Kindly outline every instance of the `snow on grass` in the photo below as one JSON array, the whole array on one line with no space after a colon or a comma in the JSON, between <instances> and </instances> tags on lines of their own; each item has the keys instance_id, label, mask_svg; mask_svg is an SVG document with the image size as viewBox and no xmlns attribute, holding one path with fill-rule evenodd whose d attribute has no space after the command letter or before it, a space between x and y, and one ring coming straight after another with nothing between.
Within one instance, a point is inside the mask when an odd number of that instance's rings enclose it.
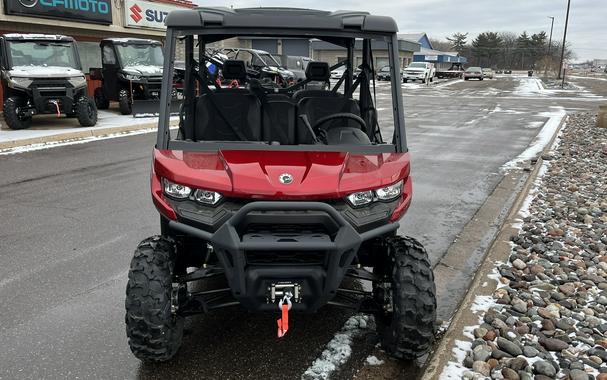
<instances>
[{"instance_id":1,"label":"snow on grass","mask_svg":"<svg viewBox=\"0 0 607 380\"><path fill-rule=\"evenodd\" d=\"M361 314L357 314L349 318L341 329L327 345L325 349L321 354L304 373L301 379L308 380L328 379L332 372L338 369L339 366L347 362L351 355L352 349L353 338L360 335L367 330L371 328L374 323L373 317Z\"/></svg>"},{"instance_id":2,"label":"snow on grass","mask_svg":"<svg viewBox=\"0 0 607 380\"><path fill-rule=\"evenodd\" d=\"M502 168L506 170L520 168L521 164L538 156L550 141L559 127L563 119L566 115L566 111L561 107L552 107L555 109L550 112L541 113L540 116L549 118L543 127L527 149L512 160L504 164Z\"/></svg>"},{"instance_id":3,"label":"snow on grass","mask_svg":"<svg viewBox=\"0 0 607 380\"><path fill-rule=\"evenodd\" d=\"M376 366L384 364L384 360L381 360L376 357L377 356L371 355L366 358L366 364L372 366Z\"/></svg>"}]
</instances>

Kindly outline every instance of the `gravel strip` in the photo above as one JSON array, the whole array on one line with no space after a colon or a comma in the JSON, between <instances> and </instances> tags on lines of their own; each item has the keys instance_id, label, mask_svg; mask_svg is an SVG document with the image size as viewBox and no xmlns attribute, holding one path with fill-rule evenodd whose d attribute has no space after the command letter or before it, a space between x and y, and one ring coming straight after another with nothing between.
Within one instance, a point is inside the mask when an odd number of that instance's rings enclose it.
<instances>
[{"instance_id":1,"label":"gravel strip","mask_svg":"<svg viewBox=\"0 0 607 380\"><path fill-rule=\"evenodd\" d=\"M544 156L543 177L537 184L526 210L522 210L523 217L519 234L511 237L512 251L508 263L497 263L493 278L499 281L492 300L483 300L485 313L479 313L481 325L465 328L472 340L471 348L463 355L463 366L468 369L460 373L464 379L494 379L523 380L564 379L579 380L590 379L607 380L607 129L596 128L596 115L576 114L570 116L560 138L560 144L553 152Z\"/></svg>"}]
</instances>

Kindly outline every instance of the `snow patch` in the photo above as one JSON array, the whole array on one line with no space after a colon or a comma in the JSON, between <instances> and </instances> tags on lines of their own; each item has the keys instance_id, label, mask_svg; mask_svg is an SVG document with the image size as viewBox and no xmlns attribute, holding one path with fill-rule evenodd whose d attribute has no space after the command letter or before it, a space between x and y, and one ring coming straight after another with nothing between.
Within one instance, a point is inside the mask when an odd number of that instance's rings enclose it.
<instances>
[{"instance_id":1,"label":"snow patch","mask_svg":"<svg viewBox=\"0 0 607 380\"><path fill-rule=\"evenodd\" d=\"M304 380L315 380L320 379L325 380L329 378L330 374L336 370L341 365L347 362L351 355L352 349L353 338L361 334L365 331L371 328L374 323L373 317L361 314L357 314L349 318L341 329L327 345L325 349L321 354L304 373L301 378Z\"/></svg>"},{"instance_id":2,"label":"snow patch","mask_svg":"<svg viewBox=\"0 0 607 380\"><path fill-rule=\"evenodd\" d=\"M381 360L376 357L377 356L372 355L366 358L366 363L371 366L376 366L384 364L384 360Z\"/></svg>"},{"instance_id":3,"label":"snow patch","mask_svg":"<svg viewBox=\"0 0 607 380\"><path fill-rule=\"evenodd\" d=\"M521 163L537 157L544 149L550 141L566 115L566 111L561 107L554 107L555 111L542 113L538 116L547 117L549 118L529 147L515 158L502 166L502 168L507 170L520 168Z\"/></svg>"},{"instance_id":4,"label":"snow patch","mask_svg":"<svg viewBox=\"0 0 607 380\"><path fill-rule=\"evenodd\" d=\"M476 296L474 301L470 308L470 309L475 315L479 312L484 312L488 311L490 307L495 306L496 302L492 295L487 296L483 295L478 295L480 296Z\"/></svg>"}]
</instances>

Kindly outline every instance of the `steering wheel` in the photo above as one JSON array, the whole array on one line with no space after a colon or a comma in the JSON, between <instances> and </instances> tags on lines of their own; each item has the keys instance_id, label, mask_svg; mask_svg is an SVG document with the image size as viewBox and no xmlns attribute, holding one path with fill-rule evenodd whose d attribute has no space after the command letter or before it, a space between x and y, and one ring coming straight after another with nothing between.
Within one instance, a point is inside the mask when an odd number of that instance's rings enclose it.
<instances>
[{"instance_id":1,"label":"steering wheel","mask_svg":"<svg viewBox=\"0 0 607 380\"><path fill-rule=\"evenodd\" d=\"M345 119L352 120L359 124L362 130L366 130L366 123L362 118L357 115L350 113L345 112L343 113L338 113L329 115L324 117L317 120L312 129L316 132L321 130L320 126L330 121L338 119ZM326 129L322 129L324 132L332 127Z\"/></svg>"}]
</instances>

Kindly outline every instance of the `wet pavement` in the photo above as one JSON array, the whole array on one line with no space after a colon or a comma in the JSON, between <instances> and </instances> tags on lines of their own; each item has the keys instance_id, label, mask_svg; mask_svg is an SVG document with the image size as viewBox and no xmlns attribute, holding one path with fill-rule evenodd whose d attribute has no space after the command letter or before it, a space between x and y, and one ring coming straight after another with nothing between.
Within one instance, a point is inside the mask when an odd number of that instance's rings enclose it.
<instances>
[{"instance_id":1,"label":"wet pavement","mask_svg":"<svg viewBox=\"0 0 607 380\"><path fill-rule=\"evenodd\" d=\"M153 379L159 378L238 379L298 379L352 313L345 310L328 307L313 315L293 315L286 339L279 341L275 338L276 316L269 314L250 314L235 308L189 319L183 348L171 364L143 365L131 355L127 346L124 325L124 293L128 267L134 247L145 237L158 233L158 217L149 195L149 168L155 135L145 134L0 157L0 305L0 379L36 378ZM551 107L563 107L571 110L596 109L600 98L578 97L572 93L546 93L529 91L525 78L503 78L481 82L442 82L430 86L404 85L408 140L412 157L414 192L413 204L402 223L401 232L417 237L426 245L433 263L437 263L463 228L503 176L502 165L526 149L546 120ZM376 340L371 333L356 340L352 359L333 378L351 378L363 365ZM388 84L378 84L378 108L389 108ZM401 378L412 378L415 367L410 362L398 368ZM443 298L439 293L439 303L456 302Z\"/></svg>"}]
</instances>

